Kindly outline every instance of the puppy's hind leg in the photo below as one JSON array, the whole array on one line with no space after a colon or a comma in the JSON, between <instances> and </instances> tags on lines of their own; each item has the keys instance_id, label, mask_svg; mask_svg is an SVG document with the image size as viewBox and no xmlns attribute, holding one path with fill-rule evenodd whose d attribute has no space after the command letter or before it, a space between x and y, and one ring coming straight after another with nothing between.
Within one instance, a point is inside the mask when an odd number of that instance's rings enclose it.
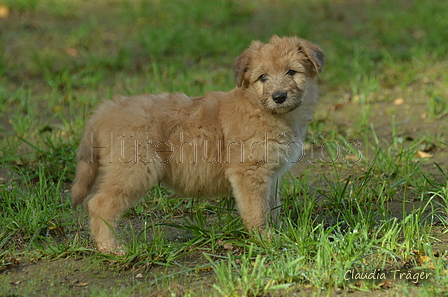
<instances>
[{"instance_id":1,"label":"puppy's hind leg","mask_svg":"<svg viewBox=\"0 0 448 297\"><path fill-rule=\"evenodd\" d=\"M87 207L89 216L91 233L99 252L120 255L126 254L125 250L115 235L115 229L120 218L123 212L135 205L143 195L153 187L157 181L154 177L144 170L144 167L133 164L136 168L125 168L128 170L117 170L117 168L105 168L105 172L96 186L96 193L87 201Z\"/></svg>"}]
</instances>

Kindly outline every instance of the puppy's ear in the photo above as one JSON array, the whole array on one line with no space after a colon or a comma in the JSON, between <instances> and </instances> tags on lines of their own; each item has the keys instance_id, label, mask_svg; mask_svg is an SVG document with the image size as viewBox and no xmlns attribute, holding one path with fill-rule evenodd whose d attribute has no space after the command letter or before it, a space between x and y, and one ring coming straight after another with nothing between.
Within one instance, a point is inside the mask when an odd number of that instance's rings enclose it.
<instances>
[{"instance_id":1,"label":"puppy's ear","mask_svg":"<svg viewBox=\"0 0 448 297\"><path fill-rule=\"evenodd\" d=\"M238 57L237 57L234 68L235 74L235 79L236 77L238 87L244 86L243 85L245 81L244 77L246 73L249 68L250 61L253 54L259 49L263 46L263 43L259 41L252 41L251 45Z\"/></svg>"},{"instance_id":2,"label":"puppy's ear","mask_svg":"<svg viewBox=\"0 0 448 297\"><path fill-rule=\"evenodd\" d=\"M301 39L299 45L299 51L303 52L308 58L312 64L315 74L321 73L321 70L324 64L324 60L325 56L322 50L316 45L306 40Z\"/></svg>"}]
</instances>

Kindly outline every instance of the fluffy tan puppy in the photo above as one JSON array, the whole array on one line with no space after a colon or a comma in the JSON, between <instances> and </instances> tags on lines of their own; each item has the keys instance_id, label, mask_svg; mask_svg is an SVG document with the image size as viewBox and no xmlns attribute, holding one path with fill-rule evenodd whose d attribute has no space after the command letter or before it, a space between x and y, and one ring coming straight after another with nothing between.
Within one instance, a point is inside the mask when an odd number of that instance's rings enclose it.
<instances>
[{"instance_id":1,"label":"fluffy tan puppy","mask_svg":"<svg viewBox=\"0 0 448 297\"><path fill-rule=\"evenodd\" d=\"M294 37L283 37L273 36L267 45L255 40L236 60L235 73L238 86L229 92L210 92L201 97L191 98L182 93L121 97L100 104L88 122L78 152L78 166L72 190L72 203L74 207L84 202L88 211L92 236L100 252L106 253L125 254L124 249L114 235L114 229L123 212L136 204L143 195L158 183L174 190L180 195L191 197L210 197L233 194L240 214L247 229L265 229L268 218L276 219L272 209L278 205L277 182L281 177L302 155L304 137L318 100L316 77L323 65L324 55L319 47L305 40Z\"/></svg>"}]
</instances>

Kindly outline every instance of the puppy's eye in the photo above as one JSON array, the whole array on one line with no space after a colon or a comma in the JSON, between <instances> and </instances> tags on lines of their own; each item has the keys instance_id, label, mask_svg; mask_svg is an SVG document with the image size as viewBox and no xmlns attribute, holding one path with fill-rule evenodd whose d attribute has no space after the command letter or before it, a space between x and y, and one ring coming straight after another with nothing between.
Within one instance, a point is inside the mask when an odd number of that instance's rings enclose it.
<instances>
[{"instance_id":1,"label":"puppy's eye","mask_svg":"<svg viewBox=\"0 0 448 297\"><path fill-rule=\"evenodd\" d=\"M294 70L289 69L291 70L288 70L286 74L292 76L296 74L298 72Z\"/></svg>"},{"instance_id":2,"label":"puppy's eye","mask_svg":"<svg viewBox=\"0 0 448 297\"><path fill-rule=\"evenodd\" d=\"M264 74L263 74L257 79L261 82L265 82L267 80L267 76Z\"/></svg>"}]
</instances>

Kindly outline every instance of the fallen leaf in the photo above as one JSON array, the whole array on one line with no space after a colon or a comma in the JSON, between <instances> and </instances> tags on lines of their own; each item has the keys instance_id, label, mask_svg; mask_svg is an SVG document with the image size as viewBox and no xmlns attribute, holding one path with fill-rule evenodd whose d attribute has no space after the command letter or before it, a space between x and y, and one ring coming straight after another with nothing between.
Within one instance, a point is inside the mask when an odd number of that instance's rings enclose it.
<instances>
[{"instance_id":1,"label":"fallen leaf","mask_svg":"<svg viewBox=\"0 0 448 297\"><path fill-rule=\"evenodd\" d=\"M419 256L418 261L421 266L432 269L435 269L434 263L432 262L430 257L428 256Z\"/></svg>"},{"instance_id":2,"label":"fallen leaf","mask_svg":"<svg viewBox=\"0 0 448 297\"><path fill-rule=\"evenodd\" d=\"M379 288L380 287L384 289L388 289L392 287L392 281L388 280L386 280L382 282L379 284Z\"/></svg>"},{"instance_id":3,"label":"fallen leaf","mask_svg":"<svg viewBox=\"0 0 448 297\"><path fill-rule=\"evenodd\" d=\"M342 104L334 104L332 108L332 110L336 111L341 109L345 106Z\"/></svg>"},{"instance_id":4,"label":"fallen leaf","mask_svg":"<svg viewBox=\"0 0 448 297\"><path fill-rule=\"evenodd\" d=\"M71 282L72 285L76 287L83 287L88 285L88 283L86 282L82 282L78 280L75 280Z\"/></svg>"},{"instance_id":5,"label":"fallen leaf","mask_svg":"<svg viewBox=\"0 0 448 297\"><path fill-rule=\"evenodd\" d=\"M416 157L419 158L423 159L426 158L432 158L433 156L432 154L428 154L428 153L422 151L418 151L416 154Z\"/></svg>"},{"instance_id":6,"label":"fallen leaf","mask_svg":"<svg viewBox=\"0 0 448 297\"><path fill-rule=\"evenodd\" d=\"M345 155L345 160L350 161L356 161L360 160L360 156L356 155L347 155L346 157Z\"/></svg>"},{"instance_id":7,"label":"fallen leaf","mask_svg":"<svg viewBox=\"0 0 448 297\"><path fill-rule=\"evenodd\" d=\"M404 99L402 98L398 98L394 100L393 103L395 105L402 105L404 103Z\"/></svg>"},{"instance_id":8,"label":"fallen leaf","mask_svg":"<svg viewBox=\"0 0 448 297\"><path fill-rule=\"evenodd\" d=\"M9 14L9 9L8 7L4 5L0 5L0 18L7 18Z\"/></svg>"},{"instance_id":9,"label":"fallen leaf","mask_svg":"<svg viewBox=\"0 0 448 297\"><path fill-rule=\"evenodd\" d=\"M17 259L13 258L11 260L11 265L14 266L19 266L20 264L20 263Z\"/></svg>"},{"instance_id":10,"label":"fallen leaf","mask_svg":"<svg viewBox=\"0 0 448 297\"><path fill-rule=\"evenodd\" d=\"M233 244L231 243L226 243L223 245L224 249L229 250L233 250L234 248L233 249Z\"/></svg>"}]
</instances>

